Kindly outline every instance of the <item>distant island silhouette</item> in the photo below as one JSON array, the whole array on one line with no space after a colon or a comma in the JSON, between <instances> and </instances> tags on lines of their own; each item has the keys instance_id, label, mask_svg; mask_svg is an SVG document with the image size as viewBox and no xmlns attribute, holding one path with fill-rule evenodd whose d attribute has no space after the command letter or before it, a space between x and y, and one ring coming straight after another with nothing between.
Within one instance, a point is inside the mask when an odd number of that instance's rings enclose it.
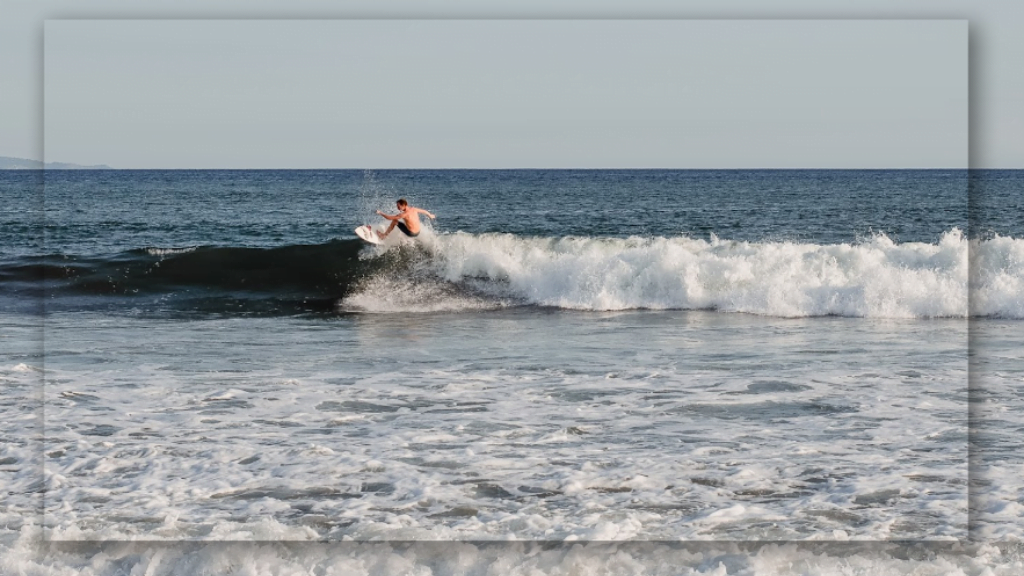
<instances>
[{"instance_id":1,"label":"distant island silhouette","mask_svg":"<svg viewBox=\"0 0 1024 576\"><path fill-rule=\"evenodd\" d=\"M51 169L113 169L109 166L105 165L81 165L72 163L56 162L50 162L44 163L37 160L0 156L0 170Z\"/></svg>"}]
</instances>

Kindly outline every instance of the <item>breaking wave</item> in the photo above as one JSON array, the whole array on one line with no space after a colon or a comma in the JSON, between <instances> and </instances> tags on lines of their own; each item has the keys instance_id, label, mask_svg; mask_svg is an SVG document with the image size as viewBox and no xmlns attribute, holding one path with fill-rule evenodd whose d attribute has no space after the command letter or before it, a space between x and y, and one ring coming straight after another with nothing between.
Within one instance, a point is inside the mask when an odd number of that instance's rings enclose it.
<instances>
[{"instance_id":1,"label":"breaking wave","mask_svg":"<svg viewBox=\"0 0 1024 576\"><path fill-rule=\"evenodd\" d=\"M712 310L786 317L842 316L874 318L965 318L969 316L1024 318L1024 240L1004 236L969 241L961 231L953 228L934 243L897 242L882 234L849 244L821 244L784 241L733 241L713 236L708 240L685 237L554 237L459 233L431 236L411 247L374 248L355 240L334 240L321 244L262 248L240 247L141 248L104 258L58 255L17 259L0 265L0 292L45 294L49 298L89 296L142 299L159 295L162 305L228 312L254 306L272 314L314 310L337 312L435 312L526 306L598 311L642 309Z\"/></svg>"},{"instance_id":2,"label":"breaking wave","mask_svg":"<svg viewBox=\"0 0 1024 576\"><path fill-rule=\"evenodd\" d=\"M485 295L501 305L514 303L582 310L669 309L714 310L786 317L839 316L882 318L962 318L970 315L1024 318L1024 240L998 237L982 241L968 241L958 229L945 233L937 243L897 243L882 234L855 244L824 245L792 242L739 242L720 239L666 238L520 237L508 234L454 234L436 238L428 282L409 282L409 278L391 278L392 291L383 280L372 290L358 292L343 301L366 310L389 311L415 309L408 292L419 289L420 302L436 307L446 300L436 280L464 287L463 294Z\"/></svg>"}]
</instances>

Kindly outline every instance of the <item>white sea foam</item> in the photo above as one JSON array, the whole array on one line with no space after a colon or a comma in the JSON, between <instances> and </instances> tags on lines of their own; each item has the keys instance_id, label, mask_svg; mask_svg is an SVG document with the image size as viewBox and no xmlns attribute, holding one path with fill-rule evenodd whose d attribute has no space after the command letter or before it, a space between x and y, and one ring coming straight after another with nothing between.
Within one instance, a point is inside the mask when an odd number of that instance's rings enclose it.
<instances>
[{"instance_id":1,"label":"white sea foam","mask_svg":"<svg viewBox=\"0 0 1024 576\"><path fill-rule=\"evenodd\" d=\"M966 338L943 335L961 322L867 322L843 318L784 320L741 315L670 313L595 314L579 329L563 315L502 313L397 322L384 317L341 319L357 330L276 319L230 319L183 325L77 315L47 320L50 350L45 451L39 446L38 374L18 365L39 363L28 345L1 358L0 375L9 380L0 414L8 422L0 455L0 479L8 492L0 513L0 574L147 574L153 576L206 573L478 575L555 574L875 575L1018 575L1024 566L1021 539L1019 428L1019 322L980 321L1003 347L989 351L989 372L979 371L991 464L977 469L975 536L1001 545L839 543L748 544L721 540L763 538L762 529L812 522L821 530L795 536L835 540L902 539L914 523L962 519L966 500L963 431L944 419L964 411L964 364L954 359ZM782 407L816 399L837 405L859 405L861 412L817 417L805 427L783 412L783 429L766 428L744 406ZM652 539L661 542L535 544L454 542L460 539ZM473 494L473 484L448 483L469 470L516 494L502 510L500 492ZM629 362L589 352L614 333ZM561 371L535 365L552 346L552 327L557 327ZM444 542L309 542L323 539L448 539ZM44 462L50 473L46 516L42 517L39 471ZM392 484L394 491L341 497L369 483ZM949 530L911 533L933 539L963 535L962 525ZM405 377L382 376L376 359L395 350L386 362ZM628 451L603 450L607 440L630 436ZM578 514L537 503L579 500ZM26 342L36 329L30 321L11 336ZM531 487L563 495L518 494L529 478ZM671 545L665 539L703 537L718 540ZM788 487L814 477L831 480L792 491ZM121 428L109 436L90 435L103 424ZM711 410L713 403L740 409L731 416ZM739 353L723 372L723 348ZM131 336L143 333L152 339L144 350ZM378 410L407 403L416 412ZM844 428L849 438L815 434ZM686 332L681 317L704 323ZM804 474L801 458L822 470ZM759 382L760 365L776 379ZM682 422L709 417L710 427ZM191 351L153 357L152 350ZM466 336L500 333L494 341ZM273 352L285 337L290 344L284 352ZM119 543L80 543L106 537ZM813 437L793 443L793 432ZM873 426L852 426L862 416Z\"/></svg>"},{"instance_id":2,"label":"white sea foam","mask_svg":"<svg viewBox=\"0 0 1024 576\"><path fill-rule=\"evenodd\" d=\"M1024 239L1017 239L1009 237L996 236L990 239L982 241L972 241L970 257L971 261L971 314L977 316L989 316L1019 319L1024 318Z\"/></svg>"},{"instance_id":3,"label":"white sea foam","mask_svg":"<svg viewBox=\"0 0 1024 576\"><path fill-rule=\"evenodd\" d=\"M438 295L443 290L437 279L468 289L471 293L500 299L503 306L511 302L584 310L669 309L703 309L786 317L840 316L878 318L968 317L968 300L973 315L1024 318L1024 240L999 237L981 241L968 241L958 229L945 233L937 243L898 243L881 234L854 244L824 245L794 242L740 242L721 239L663 238L522 237L509 234L447 234L434 237L430 260L420 269L431 272L392 280L385 276L350 297L347 303L363 311L430 311L488 307L485 299ZM974 257L973 301L969 296L969 254Z\"/></svg>"},{"instance_id":4,"label":"white sea foam","mask_svg":"<svg viewBox=\"0 0 1024 576\"><path fill-rule=\"evenodd\" d=\"M338 311L352 311L382 313L421 312L445 312L492 309L505 305L504 301L466 294L453 290L451 286L434 278L424 277L411 278L396 274L383 273L369 278L362 283L359 289L338 303Z\"/></svg>"},{"instance_id":5,"label":"white sea foam","mask_svg":"<svg viewBox=\"0 0 1024 576\"><path fill-rule=\"evenodd\" d=\"M760 540L833 538L837 529L852 539L961 538L966 527L965 329L963 321L877 323L845 318L784 320L755 316L680 312L567 315L519 309L503 313L450 315L438 318L342 317L327 325L273 318L212 320L183 327L169 321L50 317L48 327L45 484L47 528L52 539L172 538L195 539L287 538L341 540ZM284 526L278 532L249 523L268 517ZM147 347L138 348L127 334L147 334ZM14 371L0 374L27 382L39 377ZM21 486L31 486L36 467L24 469Z\"/></svg>"},{"instance_id":6,"label":"white sea foam","mask_svg":"<svg viewBox=\"0 0 1024 576\"><path fill-rule=\"evenodd\" d=\"M555 547L539 543L511 543L500 545L450 542L418 543L227 543L177 544L148 542L47 547L40 542L38 530L30 527L0 547L0 573L48 576L83 574L102 576L133 574L148 576L192 576L196 574L333 574L349 576L389 575L394 576L523 576L545 574L560 576L604 575L609 576L675 575L682 576L776 576L796 574L827 576L969 576L1018 576L1024 564L1024 553L1018 545L947 545L940 548L912 544L876 546L855 543L823 546L792 544L746 545L735 543L677 544L655 543L572 543Z\"/></svg>"},{"instance_id":7,"label":"white sea foam","mask_svg":"<svg viewBox=\"0 0 1024 576\"><path fill-rule=\"evenodd\" d=\"M195 251L198 247L194 247L171 248L150 247L145 249L148 255L161 256L183 254Z\"/></svg>"}]
</instances>

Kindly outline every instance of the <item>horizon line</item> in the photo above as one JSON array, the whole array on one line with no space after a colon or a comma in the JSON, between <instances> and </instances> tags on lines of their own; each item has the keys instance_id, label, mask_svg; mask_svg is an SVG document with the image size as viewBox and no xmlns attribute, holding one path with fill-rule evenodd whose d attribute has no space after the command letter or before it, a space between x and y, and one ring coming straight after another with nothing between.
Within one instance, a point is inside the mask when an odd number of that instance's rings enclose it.
<instances>
[{"instance_id":1,"label":"horizon line","mask_svg":"<svg viewBox=\"0 0 1024 576\"><path fill-rule=\"evenodd\" d=\"M722 170L1024 170L1024 167L990 167L984 168L919 166L897 167L314 167L291 168L287 167L219 167L215 168L205 167L196 167L120 168L107 166L99 167L92 165L78 165L81 167L49 167L43 166L36 168L0 168L0 170L95 171L256 171L351 171L372 170L376 171L443 170L521 171L532 170L616 170L620 171L689 170L695 171ZM64 162L58 164L73 164Z\"/></svg>"}]
</instances>

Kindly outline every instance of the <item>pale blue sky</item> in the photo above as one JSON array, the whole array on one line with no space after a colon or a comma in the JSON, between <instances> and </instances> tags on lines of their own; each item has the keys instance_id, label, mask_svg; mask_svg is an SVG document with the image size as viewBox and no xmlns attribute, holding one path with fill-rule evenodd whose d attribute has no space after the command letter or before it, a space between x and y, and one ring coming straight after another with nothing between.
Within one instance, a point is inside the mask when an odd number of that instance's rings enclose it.
<instances>
[{"instance_id":1,"label":"pale blue sky","mask_svg":"<svg viewBox=\"0 0 1024 576\"><path fill-rule=\"evenodd\" d=\"M624 2L619 0L503 1L435 0L427 3L419 0L350 0L328 3L317 0L154 0L143 3L127 0L0 0L0 155L43 158L43 22L47 19L292 18L368 18L397 17L420 18L619 18L872 19L969 19L970 45L970 158L972 167L1024 167L1024 75L1020 74L1020 54L1024 53L1024 35L1019 33L1019 23L1024 21L1024 3L1017 0L902 0L863 0L856 2L809 0L774 0L769 3L758 0L639 0ZM57 158L66 161L84 161L77 158Z\"/></svg>"},{"instance_id":2,"label":"pale blue sky","mask_svg":"<svg viewBox=\"0 0 1024 576\"><path fill-rule=\"evenodd\" d=\"M735 168L842 168L965 167L967 162L967 22L950 20L860 21L557 20L178 20L48 20L45 29L45 158L129 168Z\"/></svg>"}]
</instances>

